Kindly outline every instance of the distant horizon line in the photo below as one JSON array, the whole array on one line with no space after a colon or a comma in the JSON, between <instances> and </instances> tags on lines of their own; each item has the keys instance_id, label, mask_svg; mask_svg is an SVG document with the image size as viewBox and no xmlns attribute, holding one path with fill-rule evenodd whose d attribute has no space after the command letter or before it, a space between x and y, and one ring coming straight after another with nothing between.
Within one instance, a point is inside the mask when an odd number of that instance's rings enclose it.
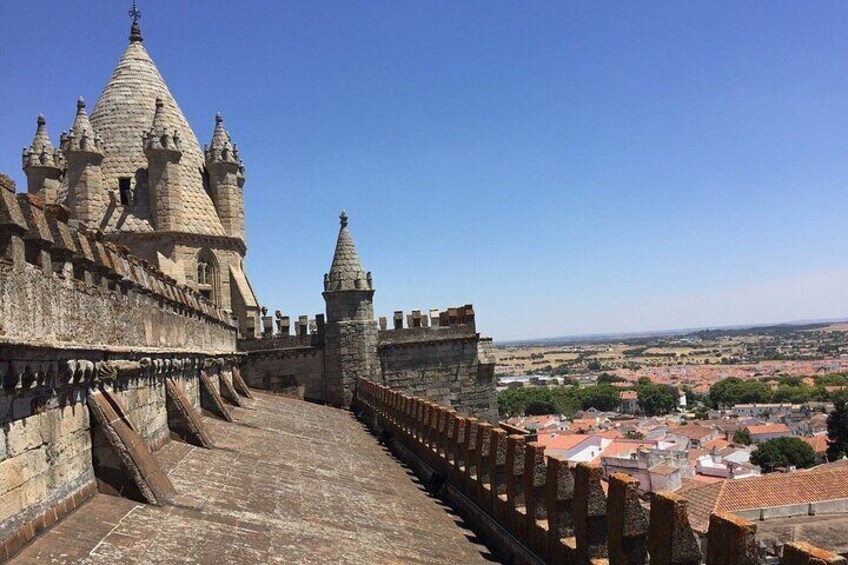
<instances>
[{"instance_id":1,"label":"distant horizon line","mask_svg":"<svg viewBox=\"0 0 848 565\"><path fill-rule=\"evenodd\" d=\"M848 323L848 317L837 317L839 318L806 319L768 323L734 324L714 326L707 326L671 329L635 331L629 332L597 332L546 337L504 340L492 340L496 346L544 344L554 345L559 344L587 342L601 342L616 339L634 339L646 337L678 336L707 331L722 331L763 329L784 326L811 326L821 324Z\"/></svg>"}]
</instances>

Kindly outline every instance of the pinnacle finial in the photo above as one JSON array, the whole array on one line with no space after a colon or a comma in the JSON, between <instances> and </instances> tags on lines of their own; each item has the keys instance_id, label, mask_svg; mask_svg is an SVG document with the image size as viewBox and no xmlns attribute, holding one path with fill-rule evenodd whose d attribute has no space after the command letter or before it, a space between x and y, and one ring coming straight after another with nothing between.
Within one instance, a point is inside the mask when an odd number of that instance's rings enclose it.
<instances>
[{"instance_id":1,"label":"pinnacle finial","mask_svg":"<svg viewBox=\"0 0 848 565\"><path fill-rule=\"evenodd\" d=\"M77 113L79 113L83 112L86 106L86 104L82 96L80 96L77 101Z\"/></svg>"},{"instance_id":2,"label":"pinnacle finial","mask_svg":"<svg viewBox=\"0 0 848 565\"><path fill-rule=\"evenodd\" d=\"M216 124L219 124L223 122L223 118L221 112L216 112L215 119Z\"/></svg>"},{"instance_id":3,"label":"pinnacle finial","mask_svg":"<svg viewBox=\"0 0 848 565\"><path fill-rule=\"evenodd\" d=\"M347 227L348 223L348 217L344 209L341 213L340 216L339 214L340 222L342 228Z\"/></svg>"},{"instance_id":4,"label":"pinnacle finial","mask_svg":"<svg viewBox=\"0 0 848 565\"><path fill-rule=\"evenodd\" d=\"M42 126L46 124L46 120L43 114L39 114L37 118L37 125Z\"/></svg>"},{"instance_id":5,"label":"pinnacle finial","mask_svg":"<svg viewBox=\"0 0 848 565\"><path fill-rule=\"evenodd\" d=\"M143 41L141 34L140 27L138 22L141 16L141 12L137 9L135 0L133 0L132 7L127 14L132 18L131 32L130 30L129 40L132 42L139 42Z\"/></svg>"}]
</instances>

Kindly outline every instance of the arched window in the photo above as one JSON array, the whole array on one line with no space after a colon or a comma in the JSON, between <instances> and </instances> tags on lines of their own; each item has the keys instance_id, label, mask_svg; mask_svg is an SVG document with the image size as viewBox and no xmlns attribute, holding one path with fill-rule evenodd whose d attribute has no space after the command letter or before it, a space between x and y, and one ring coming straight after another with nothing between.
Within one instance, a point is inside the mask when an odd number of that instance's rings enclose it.
<instances>
[{"instance_id":1,"label":"arched window","mask_svg":"<svg viewBox=\"0 0 848 565\"><path fill-rule=\"evenodd\" d=\"M205 249L198 252L197 263L197 288L198 292L214 304L219 304L219 291L217 262L211 251Z\"/></svg>"}]
</instances>

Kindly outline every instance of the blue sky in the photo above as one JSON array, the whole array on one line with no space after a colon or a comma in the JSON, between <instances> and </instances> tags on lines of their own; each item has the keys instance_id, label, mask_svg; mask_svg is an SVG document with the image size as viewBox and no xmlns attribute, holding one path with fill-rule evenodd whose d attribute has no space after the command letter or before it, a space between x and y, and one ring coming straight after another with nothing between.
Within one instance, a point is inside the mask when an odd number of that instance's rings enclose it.
<instances>
[{"instance_id":1,"label":"blue sky","mask_svg":"<svg viewBox=\"0 0 848 565\"><path fill-rule=\"evenodd\" d=\"M499 339L848 317L848 27L848 5L843 2L463 2L370 1L366 2L175 2L140 0L145 45L203 144L210 139L215 111L221 111L247 165L248 270L261 302L294 315L323 311L322 275L329 268L341 209L346 208L363 262L374 275L376 313L474 303L482 331ZM53 140L72 123L75 99L81 94L93 105L128 40L128 1L4 2L0 7L0 167L24 186L19 150L33 138L35 115L45 113Z\"/></svg>"}]
</instances>

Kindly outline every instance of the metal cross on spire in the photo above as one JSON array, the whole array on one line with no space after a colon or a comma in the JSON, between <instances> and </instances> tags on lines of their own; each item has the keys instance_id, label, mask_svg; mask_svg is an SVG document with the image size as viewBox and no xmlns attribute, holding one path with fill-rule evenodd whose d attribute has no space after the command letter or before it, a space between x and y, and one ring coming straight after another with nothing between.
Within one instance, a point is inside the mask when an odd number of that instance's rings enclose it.
<instances>
[{"instance_id":1,"label":"metal cross on spire","mask_svg":"<svg viewBox=\"0 0 848 565\"><path fill-rule=\"evenodd\" d=\"M141 12L137 8L135 0L133 0L132 7L127 14L133 19L133 23L137 23L141 16Z\"/></svg>"},{"instance_id":2,"label":"metal cross on spire","mask_svg":"<svg viewBox=\"0 0 848 565\"><path fill-rule=\"evenodd\" d=\"M138 21L141 16L141 11L137 8L135 0L133 0L132 7L128 12L128 14L132 19L132 24L129 39L132 42L141 42L142 38L140 28Z\"/></svg>"}]
</instances>

